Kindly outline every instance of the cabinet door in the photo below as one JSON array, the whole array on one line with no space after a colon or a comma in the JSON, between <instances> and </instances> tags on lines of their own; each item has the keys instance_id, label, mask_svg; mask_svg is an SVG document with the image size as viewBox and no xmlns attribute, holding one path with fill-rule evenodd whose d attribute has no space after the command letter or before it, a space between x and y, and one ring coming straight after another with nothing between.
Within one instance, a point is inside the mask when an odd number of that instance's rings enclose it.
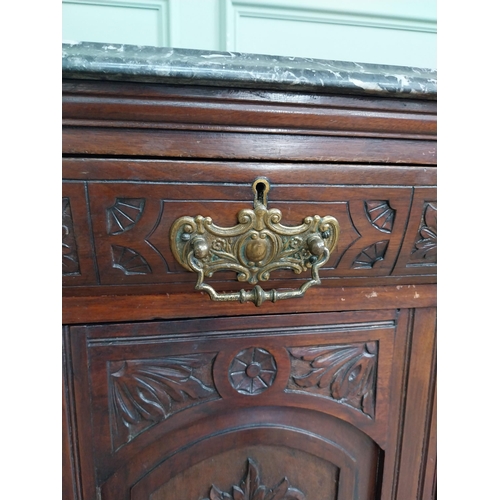
<instances>
[{"instance_id":1,"label":"cabinet door","mask_svg":"<svg viewBox=\"0 0 500 500\"><path fill-rule=\"evenodd\" d=\"M102 499L265 499L269 498L356 499L389 498L402 437L402 386L407 365L410 311L375 311L277 315L85 326L70 328L84 498L92 499L99 490ZM413 419L420 426L417 407Z\"/></svg>"}]
</instances>

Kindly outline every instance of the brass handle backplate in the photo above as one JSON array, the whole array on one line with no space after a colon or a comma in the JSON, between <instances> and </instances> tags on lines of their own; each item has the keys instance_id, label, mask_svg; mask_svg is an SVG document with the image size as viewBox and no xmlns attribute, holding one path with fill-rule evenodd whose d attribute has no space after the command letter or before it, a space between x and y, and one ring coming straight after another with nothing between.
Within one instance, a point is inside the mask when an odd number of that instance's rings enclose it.
<instances>
[{"instance_id":1,"label":"brass handle backplate","mask_svg":"<svg viewBox=\"0 0 500 500\"><path fill-rule=\"evenodd\" d=\"M280 225L282 214L279 209L267 209L267 197L270 187L267 179L259 178L251 185L254 192L254 208L241 210L238 214L238 225L227 228L217 226L212 222L212 218L199 215L195 217L183 216L176 220L171 227L170 238L172 252L179 263L188 270L199 274L195 289L207 292L214 301L228 301L253 302L257 307L267 300L274 302L283 299L302 297L311 286L320 284L319 270L328 260L338 241L340 230L337 220L331 216L321 217L317 215L306 217L301 225L292 227ZM312 277L298 289L265 291L256 283L268 280L271 272L280 269L292 269L297 275L310 268ZM216 271L236 271L238 281L257 285L250 291L243 290L233 293L218 293L209 285L204 282L206 277L211 277Z\"/></svg>"}]
</instances>

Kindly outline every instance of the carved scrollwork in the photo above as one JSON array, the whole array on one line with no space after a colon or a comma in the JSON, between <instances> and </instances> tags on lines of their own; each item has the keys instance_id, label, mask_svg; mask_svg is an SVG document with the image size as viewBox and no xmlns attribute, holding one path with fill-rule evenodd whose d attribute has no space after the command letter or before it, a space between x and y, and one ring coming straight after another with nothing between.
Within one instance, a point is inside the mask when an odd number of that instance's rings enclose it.
<instances>
[{"instance_id":1,"label":"carved scrollwork","mask_svg":"<svg viewBox=\"0 0 500 500\"><path fill-rule=\"evenodd\" d=\"M143 431L179 411L202 401L218 396L212 385L211 369L215 353L209 353L167 357L163 359L147 360L131 360L109 363L109 388L112 430L114 447L116 449L131 440Z\"/></svg>"},{"instance_id":2,"label":"carved scrollwork","mask_svg":"<svg viewBox=\"0 0 500 500\"><path fill-rule=\"evenodd\" d=\"M255 462L249 457L247 462L248 466L246 475L242 480L239 486L233 485L231 493L223 492L213 484L210 490L209 497L202 500L306 500L305 495L299 490L291 486L288 480L285 476L282 481L271 489L261 484L259 471Z\"/></svg>"},{"instance_id":3,"label":"carved scrollwork","mask_svg":"<svg viewBox=\"0 0 500 500\"><path fill-rule=\"evenodd\" d=\"M357 409L373 418L374 414L377 352L377 342L369 342L364 344L340 345L313 347L288 348L288 350L293 359L292 370L287 390L295 390L306 391L319 396L328 397Z\"/></svg>"}]
</instances>

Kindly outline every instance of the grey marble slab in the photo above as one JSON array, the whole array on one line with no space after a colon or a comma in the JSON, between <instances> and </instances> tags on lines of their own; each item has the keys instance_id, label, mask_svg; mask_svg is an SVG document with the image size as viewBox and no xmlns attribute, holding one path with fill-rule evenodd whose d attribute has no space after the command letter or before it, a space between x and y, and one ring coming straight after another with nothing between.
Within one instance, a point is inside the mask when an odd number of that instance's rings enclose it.
<instances>
[{"instance_id":1,"label":"grey marble slab","mask_svg":"<svg viewBox=\"0 0 500 500\"><path fill-rule=\"evenodd\" d=\"M201 85L284 90L289 91L311 91L321 93L340 93L370 95L388 95L408 98L437 99L437 72L429 69L291 57L156 47L80 42L76 43L63 43L62 54L62 73L64 78L71 78Z\"/></svg>"}]
</instances>

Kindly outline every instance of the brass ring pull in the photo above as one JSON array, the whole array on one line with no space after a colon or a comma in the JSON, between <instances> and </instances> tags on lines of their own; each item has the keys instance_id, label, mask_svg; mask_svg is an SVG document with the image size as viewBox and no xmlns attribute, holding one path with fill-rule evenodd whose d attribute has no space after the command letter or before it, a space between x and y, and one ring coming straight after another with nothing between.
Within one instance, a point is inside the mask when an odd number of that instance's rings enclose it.
<instances>
[{"instance_id":1,"label":"brass ring pull","mask_svg":"<svg viewBox=\"0 0 500 500\"><path fill-rule=\"evenodd\" d=\"M181 217L174 222L171 228L170 239L172 251L177 261L187 270L198 273L198 279L194 289L207 292L213 301L229 301L252 302L257 306L268 300L274 302L278 300L302 297L311 286L320 284L319 270L328 260L338 241L340 230L337 220L331 216L321 217L317 215L306 217L301 225L293 227L280 225L282 215L280 209L267 209L267 197L270 187L267 179L259 178L253 183L254 199L254 208L241 210L238 215L239 225L228 228L216 226L210 217L197 216L193 218L188 216ZM298 289L265 291L257 284L252 290L229 293L219 293L204 282L206 277L211 277L215 272L231 270L236 272L238 281L256 284L260 281L268 281L271 272L279 269L292 269L297 275L310 268L312 277Z\"/></svg>"}]
</instances>

